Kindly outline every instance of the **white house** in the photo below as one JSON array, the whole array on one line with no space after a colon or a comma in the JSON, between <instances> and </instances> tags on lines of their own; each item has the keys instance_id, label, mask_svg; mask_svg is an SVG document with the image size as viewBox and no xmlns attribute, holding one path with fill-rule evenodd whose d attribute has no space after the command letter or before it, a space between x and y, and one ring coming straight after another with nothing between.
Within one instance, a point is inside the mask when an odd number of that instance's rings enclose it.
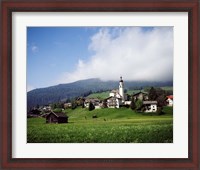
<instances>
[{"instance_id":1,"label":"white house","mask_svg":"<svg viewBox=\"0 0 200 170\"><path fill-rule=\"evenodd\" d=\"M87 108L89 108L89 103L91 102L95 107L95 109L99 109L101 105L100 102L102 102L98 99L92 98L87 98L86 100L85 98L84 106Z\"/></svg>"},{"instance_id":2,"label":"white house","mask_svg":"<svg viewBox=\"0 0 200 170\"><path fill-rule=\"evenodd\" d=\"M171 95L167 96L166 102L167 100L167 106L173 106L173 95Z\"/></svg>"},{"instance_id":3,"label":"white house","mask_svg":"<svg viewBox=\"0 0 200 170\"><path fill-rule=\"evenodd\" d=\"M118 89L114 89L116 90L112 90L109 94L109 97L115 97L119 98L123 97L119 94L119 90Z\"/></svg>"},{"instance_id":4,"label":"white house","mask_svg":"<svg viewBox=\"0 0 200 170\"><path fill-rule=\"evenodd\" d=\"M143 104L145 108L145 112L156 112L157 110L157 101L143 101Z\"/></svg>"},{"instance_id":5,"label":"white house","mask_svg":"<svg viewBox=\"0 0 200 170\"><path fill-rule=\"evenodd\" d=\"M107 103L107 107L110 108L119 108L122 103L122 99L115 96L111 96L106 99Z\"/></svg>"}]
</instances>

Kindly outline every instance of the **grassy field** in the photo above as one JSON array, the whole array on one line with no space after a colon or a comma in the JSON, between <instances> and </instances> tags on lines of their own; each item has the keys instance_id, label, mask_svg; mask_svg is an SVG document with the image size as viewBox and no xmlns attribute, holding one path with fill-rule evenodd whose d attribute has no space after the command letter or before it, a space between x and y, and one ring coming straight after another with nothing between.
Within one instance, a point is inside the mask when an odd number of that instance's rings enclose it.
<instances>
[{"instance_id":1,"label":"grassy field","mask_svg":"<svg viewBox=\"0 0 200 170\"><path fill-rule=\"evenodd\" d=\"M65 124L46 124L46 119L42 118L28 118L27 123L27 142L30 143L169 143L173 142L173 110L169 107L165 107L164 110L165 114L159 116L157 115L136 113L131 110L126 108L114 109L97 109L92 111L88 111L87 109L78 108L74 110L69 109L65 111L69 117L69 123ZM97 116L97 118L92 118L93 114Z\"/></svg>"}]
</instances>

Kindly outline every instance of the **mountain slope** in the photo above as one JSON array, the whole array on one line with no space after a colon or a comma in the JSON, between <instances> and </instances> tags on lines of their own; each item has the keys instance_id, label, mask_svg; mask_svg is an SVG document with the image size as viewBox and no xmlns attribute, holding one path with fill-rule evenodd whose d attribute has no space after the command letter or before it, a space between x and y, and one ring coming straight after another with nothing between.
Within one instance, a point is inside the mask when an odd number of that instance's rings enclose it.
<instances>
[{"instance_id":1,"label":"mountain slope","mask_svg":"<svg viewBox=\"0 0 200 170\"><path fill-rule=\"evenodd\" d=\"M37 105L43 105L47 104L61 101L65 101L68 99L72 99L76 97L83 96L87 96L92 93L96 92L100 92L114 89L118 88L118 81L102 81L99 79L93 78L95 79L90 79L77 81L72 83L64 84L60 84L58 85L45 88L36 89L31 91L27 93L27 107L30 108ZM171 82L142 82L126 81L125 84L125 88L128 89L136 87L153 86L158 86L156 87L165 86L171 86L174 84Z\"/></svg>"}]
</instances>

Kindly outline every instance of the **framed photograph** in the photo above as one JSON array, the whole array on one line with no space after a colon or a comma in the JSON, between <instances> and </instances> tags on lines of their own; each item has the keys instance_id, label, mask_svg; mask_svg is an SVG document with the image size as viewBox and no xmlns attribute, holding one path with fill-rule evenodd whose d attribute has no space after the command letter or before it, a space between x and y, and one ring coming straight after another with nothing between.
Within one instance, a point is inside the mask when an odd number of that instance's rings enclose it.
<instances>
[{"instance_id":1,"label":"framed photograph","mask_svg":"<svg viewBox=\"0 0 200 170\"><path fill-rule=\"evenodd\" d=\"M167 1L163 0L137 1L133 0L127 1L116 0L100 1L74 0L55 1L47 0L37 1L3 0L1 4L2 23L1 32L1 113L1 169L45 169L49 168L54 169L97 169L187 169L196 170L200 169L199 160L199 31L199 0L181 0Z\"/></svg>"}]
</instances>

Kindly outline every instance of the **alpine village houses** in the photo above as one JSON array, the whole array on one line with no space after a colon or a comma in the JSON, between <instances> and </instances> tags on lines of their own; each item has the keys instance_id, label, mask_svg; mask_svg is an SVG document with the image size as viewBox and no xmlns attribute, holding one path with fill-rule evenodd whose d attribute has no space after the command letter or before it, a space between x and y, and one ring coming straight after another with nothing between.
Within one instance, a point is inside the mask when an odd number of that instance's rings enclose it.
<instances>
[{"instance_id":1,"label":"alpine village houses","mask_svg":"<svg viewBox=\"0 0 200 170\"><path fill-rule=\"evenodd\" d=\"M84 104L87 109L88 109L90 101L95 107L95 109L98 109L107 106L105 107L112 108L119 108L123 106L129 106L131 105L131 101L129 97L128 99L128 94L125 94L124 91L124 82L122 78L120 76L119 87L120 88L110 91L109 95L110 96L105 99L101 101L100 99L88 98L86 98ZM140 92L137 93L131 96L133 97L135 101L137 100L141 100L145 109L145 112L156 112L157 110L157 101L149 101L148 98L148 94L140 91Z\"/></svg>"},{"instance_id":2,"label":"alpine village houses","mask_svg":"<svg viewBox=\"0 0 200 170\"><path fill-rule=\"evenodd\" d=\"M79 97L76 102L80 104L78 105L83 105L84 107L89 108L90 103L92 103L94 107L94 109L109 108L119 108L124 106L128 106L128 108L131 104L131 98L135 101L139 100L143 102L142 103L143 112L157 112L158 107L157 106L157 101L153 101L149 100L148 93L142 92L141 91L131 96L125 93L124 92L124 82L122 78L120 76L119 87L120 88L111 90L108 97L103 100L101 100L97 98L87 98ZM41 116L46 118L46 123L68 123L68 115L67 117L65 113L59 112L61 113L53 112L50 106L44 106L43 108L37 109L35 108L28 112L28 117L36 117L40 115L40 111L45 113ZM173 95L168 95L170 96L166 96L166 100L167 106L173 106ZM72 103L65 103L64 106L65 109L70 108L72 107Z\"/></svg>"}]
</instances>

